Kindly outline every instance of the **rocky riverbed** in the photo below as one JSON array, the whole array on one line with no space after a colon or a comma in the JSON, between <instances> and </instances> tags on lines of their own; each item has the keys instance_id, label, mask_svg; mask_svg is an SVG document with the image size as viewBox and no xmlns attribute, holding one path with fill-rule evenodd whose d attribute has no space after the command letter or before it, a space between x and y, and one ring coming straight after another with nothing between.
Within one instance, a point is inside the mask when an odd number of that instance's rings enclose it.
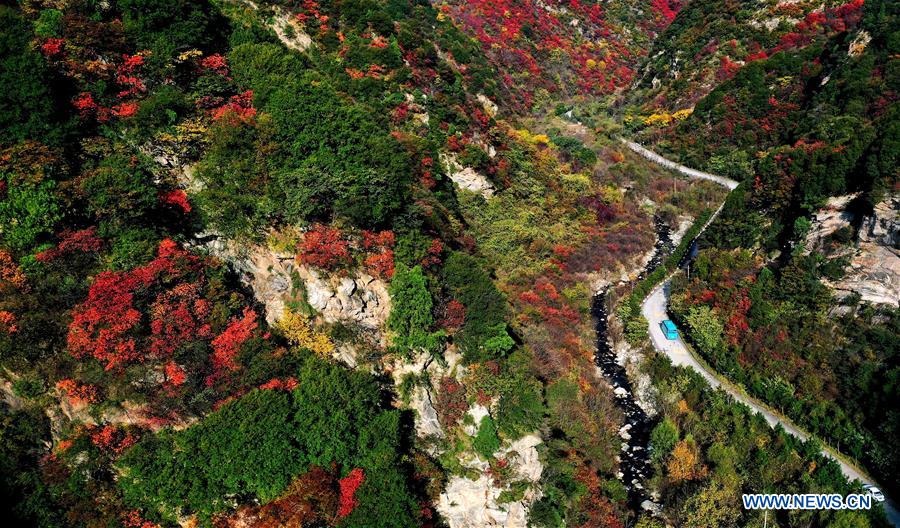
<instances>
[{"instance_id":1,"label":"rocky riverbed","mask_svg":"<svg viewBox=\"0 0 900 528\"><path fill-rule=\"evenodd\" d=\"M613 388L617 404L624 414L626 422L618 433L623 441L619 464L620 470L618 476L628 490L629 500L634 508L654 509L655 505L651 500L644 484L651 475L652 468L649 459L648 447L650 432L654 424L652 419L641 405L625 367L620 362L609 337L608 299L607 288L593 298L592 308L597 336L597 347L595 359L599 371ZM650 258L636 280L640 280L660 266L666 257L674 249L669 226L659 218L655 218L654 222L657 233L657 240Z\"/></svg>"}]
</instances>

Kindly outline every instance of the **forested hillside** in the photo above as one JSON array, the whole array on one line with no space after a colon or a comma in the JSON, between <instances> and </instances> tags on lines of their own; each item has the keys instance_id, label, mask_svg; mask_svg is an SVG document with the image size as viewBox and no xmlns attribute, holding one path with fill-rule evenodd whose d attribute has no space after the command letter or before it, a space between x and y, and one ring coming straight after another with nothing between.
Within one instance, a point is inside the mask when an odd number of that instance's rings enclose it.
<instances>
[{"instance_id":1,"label":"forested hillside","mask_svg":"<svg viewBox=\"0 0 900 528\"><path fill-rule=\"evenodd\" d=\"M848 454L889 485L897 467L897 306L872 305L854 294L838 303L832 296L867 220L897 189L897 5L887 1L828 3L643 1L207 0L28 0L0 7L0 460L10 525L50 527L503 526L757 526L763 517L740 508L741 492L856 492L815 443L792 438L652 350L639 314L612 310L647 271L672 248L653 241L674 234L684 254L693 232L727 196L715 183L684 179L629 152L617 138L634 134L685 163L742 181L702 240L690 277L677 276L670 308L689 339L714 367ZM767 518L781 526L884 526L883 513L801 511ZM827 251L815 245L816 213L831 196L851 193L855 223L825 235ZM597 351L608 343L635 355L632 392L597 369ZM623 397L646 407L648 439L640 446ZM596 306L626 315L597 334ZM646 458L648 471L632 482L623 478L633 457Z\"/></svg>"}]
</instances>

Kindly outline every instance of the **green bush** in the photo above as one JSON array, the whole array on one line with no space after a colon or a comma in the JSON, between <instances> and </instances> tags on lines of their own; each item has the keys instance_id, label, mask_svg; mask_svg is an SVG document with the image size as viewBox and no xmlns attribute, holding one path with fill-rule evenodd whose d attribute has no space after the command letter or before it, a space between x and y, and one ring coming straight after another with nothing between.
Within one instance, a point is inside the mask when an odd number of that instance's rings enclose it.
<instances>
[{"instance_id":1,"label":"green bush","mask_svg":"<svg viewBox=\"0 0 900 528\"><path fill-rule=\"evenodd\" d=\"M17 251L23 251L31 247L43 236L51 233L53 227L62 217L62 205L55 191L56 186L54 181L46 181L36 184L21 182L13 183L9 177L0 174L0 183L6 183L8 187L5 199L0 200L0 238L6 246Z\"/></svg>"},{"instance_id":2,"label":"green bush","mask_svg":"<svg viewBox=\"0 0 900 528\"><path fill-rule=\"evenodd\" d=\"M477 453L481 454L484 459L489 459L493 457L493 453L497 451L500 447L501 443L497 433L496 425L490 416L484 416L481 421L475 437L472 441L473 446Z\"/></svg>"}]
</instances>

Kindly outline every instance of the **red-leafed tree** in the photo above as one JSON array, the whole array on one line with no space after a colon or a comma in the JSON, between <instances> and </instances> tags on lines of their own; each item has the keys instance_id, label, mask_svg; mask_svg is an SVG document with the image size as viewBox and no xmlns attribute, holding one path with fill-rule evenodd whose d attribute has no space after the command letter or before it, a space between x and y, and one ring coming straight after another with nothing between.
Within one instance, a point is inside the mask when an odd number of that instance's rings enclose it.
<instances>
[{"instance_id":1,"label":"red-leafed tree","mask_svg":"<svg viewBox=\"0 0 900 528\"><path fill-rule=\"evenodd\" d=\"M207 385L211 386L215 383L216 379L226 372L238 370L237 357L243 344L250 338L258 327L257 313L249 307L245 307L241 318L234 318L226 329L212 341L213 352L211 357L214 373L207 380Z\"/></svg>"},{"instance_id":2,"label":"red-leafed tree","mask_svg":"<svg viewBox=\"0 0 900 528\"><path fill-rule=\"evenodd\" d=\"M170 357L180 345L194 340L211 337L211 327L207 321L210 311L210 305L208 301L200 297L200 284L195 282L178 284L173 288L160 294L150 308L151 322L151 335L149 343L150 352L158 358Z\"/></svg>"},{"instance_id":3,"label":"red-leafed tree","mask_svg":"<svg viewBox=\"0 0 900 528\"><path fill-rule=\"evenodd\" d=\"M42 262L50 262L62 256L73 253L92 253L101 249L103 245L103 241L97 235L96 226L77 231L65 231L60 234L61 239L57 246L38 253L35 258Z\"/></svg>"}]
</instances>

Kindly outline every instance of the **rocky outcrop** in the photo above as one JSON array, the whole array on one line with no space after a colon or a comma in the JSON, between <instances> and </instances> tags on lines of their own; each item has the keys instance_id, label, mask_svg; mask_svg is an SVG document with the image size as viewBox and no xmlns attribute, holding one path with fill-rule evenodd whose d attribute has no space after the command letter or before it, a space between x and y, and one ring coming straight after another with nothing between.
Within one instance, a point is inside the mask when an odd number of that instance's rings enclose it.
<instances>
[{"instance_id":1,"label":"rocky outcrop","mask_svg":"<svg viewBox=\"0 0 900 528\"><path fill-rule=\"evenodd\" d=\"M242 281L252 289L255 299L265 307L266 319L270 324L277 322L282 316L288 301L305 301L328 323L347 323L378 336L379 340L383 341L383 328L390 311L390 300L386 283L362 271L355 271L345 275L331 274L297 263L294 255L277 252L264 246L242 246L211 235L202 240L200 245L216 256L228 262L239 275Z\"/></svg>"},{"instance_id":2,"label":"rocky outcrop","mask_svg":"<svg viewBox=\"0 0 900 528\"><path fill-rule=\"evenodd\" d=\"M518 439L494 453L494 458L506 460L510 475L501 485L496 482L487 461L469 451L457 454L460 463L466 470L466 476L456 475L451 477L439 499L437 509L451 528L499 527L522 528L527 527L527 510L530 504L541 496L537 485L543 470L537 448L542 439L535 433ZM444 354L443 364L424 352L408 360L398 359L385 366L397 387L409 376L415 376L416 383L407 396L405 404L397 403L415 412L415 434L425 441L422 445L432 445L432 455L439 456L441 450L427 440L448 436L440 424L433 402L443 376L464 377L466 370L457 351L451 346ZM464 425L461 433L474 436L482 418L490 414L491 404L473 406L467 411L472 423ZM529 486L524 495L508 502L500 502L504 491L509 491L513 482L525 483Z\"/></svg>"},{"instance_id":3,"label":"rocky outcrop","mask_svg":"<svg viewBox=\"0 0 900 528\"><path fill-rule=\"evenodd\" d=\"M859 231L857 243L844 277L830 284L839 294L857 293L862 300L870 303L900 306L900 222L897 215L900 210L900 195L895 195L876 205L871 215L863 218Z\"/></svg>"},{"instance_id":4,"label":"rocky outcrop","mask_svg":"<svg viewBox=\"0 0 900 528\"><path fill-rule=\"evenodd\" d=\"M305 266L293 266L304 284L306 291L306 300L316 311L320 313L326 322L349 322L363 329L378 332L383 328L390 311L390 299L385 282L359 270L351 276L340 277L332 275L326 275L321 272Z\"/></svg>"},{"instance_id":5,"label":"rocky outcrop","mask_svg":"<svg viewBox=\"0 0 900 528\"><path fill-rule=\"evenodd\" d=\"M273 16L267 21L267 25L276 35L283 44L290 49L303 52L310 48L313 43L311 37L305 32L303 28L291 14L277 5L268 5L265 7L273 9ZM245 4L255 10L259 9L256 3L249 0L244 0Z\"/></svg>"},{"instance_id":6,"label":"rocky outcrop","mask_svg":"<svg viewBox=\"0 0 900 528\"><path fill-rule=\"evenodd\" d=\"M856 293L862 300L873 304L900 305L900 222L897 217L900 206L900 195L892 196L874 206L872 213L858 220L851 207L859 193L831 198L813 217L810 229L805 240L805 251L822 253L830 258L845 258L848 262L844 276L838 280L822 280L834 289L839 299ZM846 232L845 239L837 236L841 230ZM858 232L855 240L849 240L854 231Z\"/></svg>"},{"instance_id":7,"label":"rocky outcrop","mask_svg":"<svg viewBox=\"0 0 900 528\"><path fill-rule=\"evenodd\" d=\"M437 509L451 528L473 528L492 527L523 528L527 526L527 507L541 496L539 489L535 485L540 479L543 468L540 461L537 447L542 441L535 433L518 439L509 446L498 451L495 456L508 462L512 476L511 481L523 481L532 484L526 491L521 500L504 503L498 502L505 487L496 487L492 478L486 472L488 468L487 462L476 459L466 463L466 468L480 470L480 476L474 480L467 477L457 476L451 477L437 504Z\"/></svg>"},{"instance_id":8,"label":"rocky outcrop","mask_svg":"<svg viewBox=\"0 0 900 528\"><path fill-rule=\"evenodd\" d=\"M463 167L457 160L455 156L441 153L439 158L445 170L451 179L459 188L480 194L485 198L489 198L494 195L495 190L494 186L487 178L470 167Z\"/></svg>"},{"instance_id":9,"label":"rocky outcrop","mask_svg":"<svg viewBox=\"0 0 900 528\"><path fill-rule=\"evenodd\" d=\"M816 212L811 221L811 225L805 240L806 253L815 250L821 250L830 236L843 228L852 228L854 216L848 209L848 205L860 195L857 193L829 198L824 207Z\"/></svg>"},{"instance_id":10,"label":"rocky outcrop","mask_svg":"<svg viewBox=\"0 0 900 528\"><path fill-rule=\"evenodd\" d=\"M444 437L445 435L438 418L437 412L433 404L436 387L444 376L455 374L460 375L463 371L463 367L459 366L461 358L452 348L444 354L446 364L442 365L429 354L421 353L415 356L412 360L406 361L399 358L392 363L386 366L396 386L402 386L405 377L412 375L421 380L408 394L408 401L405 406L415 413L415 428L417 436L424 439L431 437Z\"/></svg>"}]
</instances>

